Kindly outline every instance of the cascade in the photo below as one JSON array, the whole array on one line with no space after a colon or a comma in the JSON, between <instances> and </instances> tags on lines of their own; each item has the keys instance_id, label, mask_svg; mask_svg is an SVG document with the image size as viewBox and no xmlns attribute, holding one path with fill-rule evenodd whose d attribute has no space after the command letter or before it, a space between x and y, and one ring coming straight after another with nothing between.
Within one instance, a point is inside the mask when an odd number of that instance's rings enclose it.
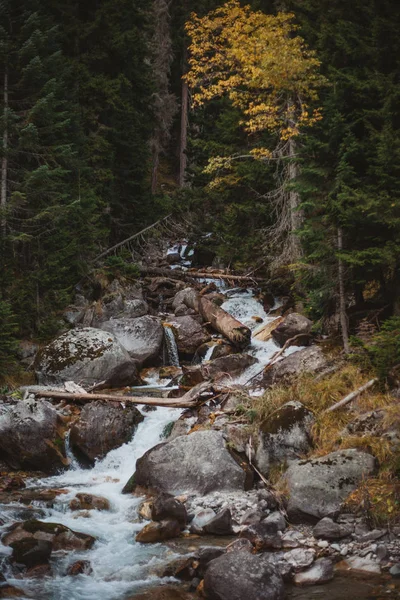
<instances>
[{"instance_id":1,"label":"cascade","mask_svg":"<svg viewBox=\"0 0 400 600\"><path fill-rule=\"evenodd\" d=\"M169 367L170 366L180 367L179 358L178 349L174 333L171 327L167 326L164 326L164 337L166 352L166 359Z\"/></svg>"}]
</instances>

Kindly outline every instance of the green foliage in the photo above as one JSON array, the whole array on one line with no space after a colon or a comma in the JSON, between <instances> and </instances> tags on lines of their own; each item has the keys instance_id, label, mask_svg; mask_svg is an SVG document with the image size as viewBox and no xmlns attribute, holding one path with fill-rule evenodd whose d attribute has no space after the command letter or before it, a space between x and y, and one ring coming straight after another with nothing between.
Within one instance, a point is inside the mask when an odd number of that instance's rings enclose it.
<instances>
[{"instance_id":1,"label":"green foliage","mask_svg":"<svg viewBox=\"0 0 400 600\"><path fill-rule=\"evenodd\" d=\"M105 265L108 271L115 276L121 274L127 277L136 278L140 275L140 270L138 266L134 263L125 261L123 257L119 255L114 255L108 257L105 261Z\"/></svg>"},{"instance_id":2,"label":"green foliage","mask_svg":"<svg viewBox=\"0 0 400 600\"><path fill-rule=\"evenodd\" d=\"M15 361L17 346L16 336L17 328L16 320L9 303L3 300L0 300L0 379L6 374Z\"/></svg>"},{"instance_id":3,"label":"green foliage","mask_svg":"<svg viewBox=\"0 0 400 600\"><path fill-rule=\"evenodd\" d=\"M167 439L171 434L173 427L175 423L174 421L171 421L164 426L161 436L162 439Z\"/></svg>"},{"instance_id":4,"label":"green foliage","mask_svg":"<svg viewBox=\"0 0 400 600\"><path fill-rule=\"evenodd\" d=\"M372 362L375 367L379 377L385 379L392 368L400 364L400 317L392 317L383 323L380 331L373 336L372 343L367 346L372 358Z\"/></svg>"}]
</instances>

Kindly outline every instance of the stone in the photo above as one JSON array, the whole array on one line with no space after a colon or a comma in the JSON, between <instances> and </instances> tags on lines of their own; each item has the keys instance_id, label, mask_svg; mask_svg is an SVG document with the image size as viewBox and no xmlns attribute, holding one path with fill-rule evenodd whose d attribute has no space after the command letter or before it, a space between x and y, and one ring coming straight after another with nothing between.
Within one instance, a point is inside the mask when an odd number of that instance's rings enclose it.
<instances>
[{"instance_id":1,"label":"stone","mask_svg":"<svg viewBox=\"0 0 400 600\"><path fill-rule=\"evenodd\" d=\"M145 526L142 530L138 532L135 538L137 542L144 543L156 543L175 538L180 536L181 528L178 522L174 520L165 520L157 522L151 522Z\"/></svg>"},{"instance_id":2,"label":"stone","mask_svg":"<svg viewBox=\"0 0 400 600\"><path fill-rule=\"evenodd\" d=\"M271 564L266 555L255 555L243 550L236 552L229 552L210 562L204 578L204 590L206 597L210 600L261 600L284 600L284 588L282 579L277 568Z\"/></svg>"},{"instance_id":3,"label":"stone","mask_svg":"<svg viewBox=\"0 0 400 600\"><path fill-rule=\"evenodd\" d=\"M272 513L262 521L265 523L274 523L277 525L278 531L284 531L286 528L286 521L284 517L281 512L277 511Z\"/></svg>"},{"instance_id":4,"label":"stone","mask_svg":"<svg viewBox=\"0 0 400 600\"><path fill-rule=\"evenodd\" d=\"M253 509L248 509L243 515L240 520L240 524L243 525L250 525L259 523L265 516L266 515L261 512Z\"/></svg>"},{"instance_id":5,"label":"stone","mask_svg":"<svg viewBox=\"0 0 400 600\"><path fill-rule=\"evenodd\" d=\"M22 597L26 597L24 591L7 583L0 585L0 598L7 600L11 598Z\"/></svg>"},{"instance_id":6,"label":"stone","mask_svg":"<svg viewBox=\"0 0 400 600\"><path fill-rule=\"evenodd\" d=\"M210 431L196 431L187 436L181 436L156 446L145 453L136 463L136 485L154 489L175 495L182 493L191 493L203 496L214 491L226 491L243 490L245 486L246 473L232 457L227 448L222 432Z\"/></svg>"},{"instance_id":7,"label":"stone","mask_svg":"<svg viewBox=\"0 0 400 600\"><path fill-rule=\"evenodd\" d=\"M390 575L395 578L400 578L400 563L395 563L389 570Z\"/></svg>"},{"instance_id":8,"label":"stone","mask_svg":"<svg viewBox=\"0 0 400 600\"><path fill-rule=\"evenodd\" d=\"M96 401L85 405L82 410L79 418L71 428L70 437L70 444L71 448L78 458L85 464L93 466L95 460L104 457L111 450L131 440L137 426L144 418L138 409L128 404L124 407L121 403L100 401Z\"/></svg>"},{"instance_id":9,"label":"stone","mask_svg":"<svg viewBox=\"0 0 400 600\"><path fill-rule=\"evenodd\" d=\"M160 319L156 317L146 315L141 317L132 319L128 318L118 318L107 321L101 325L102 329L109 332L114 335L123 348L127 351L130 356L137 364L149 366L156 364L159 359L164 336L164 329Z\"/></svg>"},{"instance_id":10,"label":"stone","mask_svg":"<svg viewBox=\"0 0 400 600\"><path fill-rule=\"evenodd\" d=\"M48 401L29 399L24 401L16 400L0 402L0 455L10 468L17 470L36 470L51 474L65 468L68 463L65 452L65 446L62 431L62 423L54 407Z\"/></svg>"},{"instance_id":11,"label":"stone","mask_svg":"<svg viewBox=\"0 0 400 600\"><path fill-rule=\"evenodd\" d=\"M318 522L313 529L313 535L317 538L324 538L328 540L333 540L342 538L351 533L351 530L336 523L329 517L325 517Z\"/></svg>"},{"instance_id":12,"label":"stone","mask_svg":"<svg viewBox=\"0 0 400 600\"><path fill-rule=\"evenodd\" d=\"M140 299L129 299L131 300L126 300L124 305L123 312L123 316L133 319L141 317L147 314L149 310L149 308L147 304L144 300Z\"/></svg>"},{"instance_id":13,"label":"stone","mask_svg":"<svg viewBox=\"0 0 400 600\"><path fill-rule=\"evenodd\" d=\"M284 475L284 479L288 487L289 497L287 512L290 520L294 522L301 522L305 520L309 522L315 522L326 516L333 517L339 513L341 505L348 496L357 486L362 479L373 474L377 466L374 457L370 454L353 449L337 451L323 457L300 461L291 465Z\"/></svg>"},{"instance_id":14,"label":"stone","mask_svg":"<svg viewBox=\"0 0 400 600\"><path fill-rule=\"evenodd\" d=\"M344 561L348 568L352 570L374 574L381 574L381 568L378 561L376 559L369 556L364 557L356 556L347 557Z\"/></svg>"},{"instance_id":15,"label":"stone","mask_svg":"<svg viewBox=\"0 0 400 600\"><path fill-rule=\"evenodd\" d=\"M263 489L258 490L257 495L259 501L265 501L267 504L268 509L272 510L276 510L278 506L278 501L277 503L276 495L271 491L265 488L261 488Z\"/></svg>"},{"instance_id":16,"label":"stone","mask_svg":"<svg viewBox=\"0 0 400 600\"><path fill-rule=\"evenodd\" d=\"M263 373L262 377L255 380L261 387L266 387L275 384L287 383L298 377L300 373L307 373L315 375L321 372L327 367L328 363L321 349L317 346L311 346L295 352L294 352L271 366L268 370Z\"/></svg>"},{"instance_id":17,"label":"stone","mask_svg":"<svg viewBox=\"0 0 400 600\"><path fill-rule=\"evenodd\" d=\"M296 548L300 546L304 540L303 534L298 531L294 529L290 529L285 532L282 537L282 544L283 548Z\"/></svg>"},{"instance_id":18,"label":"stone","mask_svg":"<svg viewBox=\"0 0 400 600\"><path fill-rule=\"evenodd\" d=\"M227 553L231 552L246 551L250 553L253 553L254 548L252 543L248 539L244 538L238 538L226 547L226 551Z\"/></svg>"},{"instance_id":19,"label":"stone","mask_svg":"<svg viewBox=\"0 0 400 600\"><path fill-rule=\"evenodd\" d=\"M187 510L183 504L175 498L166 494L161 494L153 500L151 511L151 517L153 521L161 521L167 519L176 520L183 529L185 527L188 520Z\"/></svg>"},{"instance_id":20,"label":"stone","mask_svg":"<svg viewBox=\"0 0 400 600\"><path fill-rule=\"evenodd\" d=\"M256 466L264 476L268 477L271 466L287 463L292 460L297 459L308 452L310 448L310 438L309 434L312 425L315 421L314 415L301 403L296 401L290 401L279 408L260 424L255 458Z\"/></svg>"},{"instance_id":21,"label":"stone","mask_svg":"<svg viewBox=\"0 0 400 600\"><path fill-rule=\"evenodd\" d=\"M227 423L223 428L223 430L231 448L233 448L237 452L242 453L246 452L246 450L250 435L249 428L247 425L235 424L231 424Z\"/></svg>"},{"instance_id":22,"label":"stone","mask_svg":"<svg viewBox=\"0 0 400 600\"><path fill-rule=\"evenodd\" d=\"M203 534L203 528L211 521L217 516L214 510L210 508L206 508L198 511L194 516L190 524L190 529L191 533L199 534Z\"/></svg>"},{"instance_id":23,"label":"stone","mask_svg":"<svg viewBox=\"0 0 400 600\"><path fill-rule=\"evenodd\" d=\"M280 534L277 523L272 522L266 523L264 520L263 522L248 526L246 529L242 530L240 535L251 542L257 551L271 549L278 549L282 547L282 543Z\"/></svg>"},{"instance_id":24,"label":"stone","mask_svg":"<svg viewBox=\"0 0 400 600\"><path fill-rule=\"evenodd\" d=\"M186 592L182 589L178 587L174 586L166 586L164 585L159 588L152 588L145 592L139 594L135 594L135 596L128 599L129 600L193 600L193 595Z\"/></svg>"},{"instance_id":25,"label":"stone","mask_svg":"<svg viewBox=\"0 0 400 600\"><path fill-rule=\"evenodd\" d=\"M9 544L13 550L12 555L12 560L17 563L23 565L28 568L31 568L48 562L52 551L52 544L50 541L34 539L35 538L26 538Z\"/></svg>"},{"instance_id":26,"label":"stone","mask_svg":"<svg viewBox=\"0 0 400 600\"><path fill-rule=\"evenodd\" d=\"M19 343L17 350L17 356L22 365L26 367L31 367L34 362L36 356L39 349L39 346L35 343L29 340L24 340Z\"/></svg>"},{"instance_id":27,"label":"stone","mask_svg":"<svg viewBox=\"0 0 400 600\"><path fill-rule=\"evenodd\" d=\"M79 510L110 510L110 505L109 501L105 498L85 493L78 493L75 498L70 501L69 506L70 510L74 511Z\"/></svg>"},{"instance_id":28,"label":"stone","mask_svg":"<svg viewBox=\"0 0 400 600\"><path fill-rule=\"evenodd\" d=\"M180 355L187 356L193 356L199 346L209 341L211 338L210 334L203 328L195 317L191 316L179 316L181 317L170 318L167 323L168 325L172 326Z\"/></svg>"},{"instance_id":29,"label":"stone","mask_svg":"<svg viewBox=\"0 0 400 600\"><path fill-rule=\"evenodd\" d=\"M233 533L232 526L232 517L231 512L229 508L226 508L221 511L210 521L203 527L203 531L208 534L215 535L230 535Z\"/></svg>"},{"instance_id":30,"label":"stone","mask_svg":"<svg viewBox=\"0 0 400 600\"><path fill-rule=\"evenodd\" d=\"M66 573L69 576L76 576L82 574L87 575L91 575L93 571L90 561L86 560L78 560L69 566Z\"/></svg>"},{"instance_id":31,"label":"stone","mask_svg":"<svg viewBox=\"0 0 400 600\"><path fill-rule=\"evenodd\" d=\"M303 586L322 584L326 583L332 580L334 576L334 569L332 561L326 558L321 558L316 561L312 567L304 571L295 574L294 581L296 585Z\"/></svg>"},{"instance_id":32,"label":"stone","mask_svg":"<svg viewBox=\"0 0 400 600\"><path fill-rule=\"evenodd\" d=\"M91 548L95 541L94 537L84 533L76 532L65 526L60 524L43 522L36 520L30 520L12 525L2 538L2 544L13 547L15 543L26 540L43 540L51 543L53 551L62 550L86 550Z\"/></svg>"},{"instance_id":33,"label":"stone","mask_svg":"<svg viewBox=\"0 0 400 600\"><path fill-rule=\"evenodd\" d=\"M285 343L285 342L294 337L300 335L302 336L293 343L297 346L306 345L309 341L309 337L312 326L312 321L300 314L296 313L292 313L287 316L284 319L277 327L272 330L272 338L282 347Z\"/></svg>"},{"instance_id":34,"label":"stone","mask_svg":"<svg viewBox=\"0 0 400 600\"><path fill-rule=\"evenodd\" d=\"M258 359L248 354L230 354L205 363L202 368L203 375L205 379L219 380L227 377L234 378L239 376L249 367L257 363Z\"/></svg>"},{"instance_id":35,"label":"stone","mask_svg":"<svg viewBox=\"0 0 400 600\"><path fill-rule=\"evenodd\" d=\"M115 377L115 372L119 370L129 374L129 378L122 383L120 378L116 384L117 386L135 383L137 375L136 365L114 335L96 328L87 327L80 329L73 329L62 335L49 344L39 353L38 360L35 368L38 381L40 385L60 384L66 381L74 381L79 382L83 385L93 385L99 382Z\"/></svg>"},{"instance_id":36,"label":"stone","mask_svg":"<svg viewBox=\"0 0 400 600\"><path fill-rule=\"evenodd\" d=\"M303 569L310 566L314 562L316 551L312 548L295 548L283 554L285 561L289 563L294 569L296 571Z\"/></svg>"}]
</instances>

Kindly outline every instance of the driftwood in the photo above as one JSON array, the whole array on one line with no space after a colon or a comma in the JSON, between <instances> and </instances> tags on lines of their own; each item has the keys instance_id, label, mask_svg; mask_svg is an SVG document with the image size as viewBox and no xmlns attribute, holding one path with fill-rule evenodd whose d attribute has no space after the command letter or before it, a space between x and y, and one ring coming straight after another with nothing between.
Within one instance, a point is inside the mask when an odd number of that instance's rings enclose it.
<instances>
[{"instance_id":1,"label":"driftwood","mask_svg":"<svg viewBox=\"0 0 400 600\"><path fill-rule=\"evenodd\" d=\"M253 334L253 338L259 341L265 342L270 340L272 336L272 332L283 322L284 318L283 316L277 316L273 321L266 324L257 330Z\"/></svg>"},{"instance_id":2,"label":"driftwood","mask_svg":"<svg viewBox=\"0 0 400 600\"><path fill-rule=\"evenodd\" d=\"M323 414L329 413L334 411L346 405L350 402L356 398L362 393L373 386L378 380L376 379L372 379L365 384L361 386L341 400L324 411L323 410Z\"/></svg>"},{"instance_id":3,"label":"driftwood","mask_svg":"<svg viewBox=\"0 0 400 600\"><path fill-rule=\"evenodd\" d=\"M188 289L182 302L200 314L207 323L208 323L217 331L239 348L244 349L250 344L251 338L251 330L207 298L201 296L194 290Z\"/></svg>"},{"instance_id":4,"label":"driftwood","mask_svg":"<svg viewBox=\"0 0 400 600\"><path fill-rule=\"evenodd\" d=\"M121 396L109 394L95 394L78 392L76 393L70 393L66 391L48 391L44 390L40 391L32 391L36 396L47 398L65 400L83 404L98 400L114 402L118 402L122 404L128 404L143 405L178 408L192 408L197 406L202 403L205 399L200 395L209 390L211 391L211 386L209 382L204 382L193 388L181 398L169 399L150 397L143 397Z\"/></svg>"},{"instance_id":5,"label":"driftwood","mask_svg":"<svg viewBox=\"0 0 400 600\"><path fill-rule=\"evenodd\" d=\"M184 280L197 279L218 279L236 282L245 282L249 283L254 282L261 282L266 280L260 278L256 278L252 276L242 275L233 275L225 273L215 272L205 272L189 270L185 271L177 269L172 269L157 267L143 266L139 266L140 273L144 275L166 277L173 279L180 279Z\"/></svg>"}]
</instances>

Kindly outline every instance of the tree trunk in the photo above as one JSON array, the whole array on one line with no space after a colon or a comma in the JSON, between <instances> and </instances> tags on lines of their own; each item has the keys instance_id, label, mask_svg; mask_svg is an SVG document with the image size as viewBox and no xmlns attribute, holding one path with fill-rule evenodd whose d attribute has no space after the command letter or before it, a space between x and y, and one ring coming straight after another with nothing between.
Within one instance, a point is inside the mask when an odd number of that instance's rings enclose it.
<instances>
[{"instance_id":1,"label":"tree trunk","mask_svg":"<svg viewBox=\"0 0 400 600\"><path fill-rule=\"evenodd\" d=\"M300 239L297 232L301 227L303 223L303 212L299 209L300 203L300 198L298 193L294 189L289 189L289 201L291 225L291 258L293 262L297 262L302 257L302 251ZM295 160L297 145L296 141L293 137L289 139L289 154L288 181L289 185L293 184L299 174L299 167Z\"/></svg>"},{"instance_id":2,"label":"tree trunk","mask_svg":"<svg viewBox=\"0 0 400 600\"><path fill-rule=\"evenodd\" d=\"M195 290L188 290L186 296L183 301L188 307L193 309L201 315L205 321L209 323L214 329L223 335L236 346L241 349L246 348L250 343L251 337L251 333L250 329L237 320L228 313L205 297L201 297Z\"/></svg>"},{"instance_id":3,"label":"tree trunk","mask_svg":"<svg viewBox=\"0 0 400 600\"><path fill-rule=\"evenodd\" d=\"M253 283L266 281L264 279L251 276L239 275L234 275L216 272L216 273L211 272L189 271L184 271L176 269L172 270L170 269L157 267L139 266L140 274L157 277L165 277L171 279L180 279L184 280L197 279L219 279L234 282L248 282L246 283L255 282Z\"/></svg>"},{"instance_id":4,"label":"tree trunk","mask_svg":"<svg viewBox=\"0 0 400 600\"><path fill-rule=\"evenodd\" d=\"M182 89L181 112L181 122L180 143L179 166L179 187L184 187L185 183L187 163L187 157L186 153L187 147L188 114L188 102L189 100L188 85L186 81L182 81Z\"/></svg>"},{"instance_id":5,"label":"tree trunk","mask_svg":"<svg viewBox=\"0 0 400 600\"><path fill-rule=\"evenodd\" d=\"M2 165L1 186L0 206L2 214L1 221L1 226L2 234L5 238L6 232L6 218L5 213L7 205L7 189L8 167L8 157L7 159L8 144L8 70L6 65L4 74L3 93L3 97L4 107L3 111L4 115L3 149Z\"/></svg>"},{"instance_id":6,"label":"tree trunk","mask_svg":"<svg viewBox=\"0 0 400 600\"><path fill-rule=\"evenodd\" d=\"M348 330L346 310L345 290L344 281L344 268L342 260L339 255L338 262L339 293L339 303L340 319L342 335L343 345L346 354L350 353ZM339 227L337 232L338 238L337 237L338 242L337 245L339 253L343 250L343 233L341 227Z\"/></svg>"}]
</instances>

